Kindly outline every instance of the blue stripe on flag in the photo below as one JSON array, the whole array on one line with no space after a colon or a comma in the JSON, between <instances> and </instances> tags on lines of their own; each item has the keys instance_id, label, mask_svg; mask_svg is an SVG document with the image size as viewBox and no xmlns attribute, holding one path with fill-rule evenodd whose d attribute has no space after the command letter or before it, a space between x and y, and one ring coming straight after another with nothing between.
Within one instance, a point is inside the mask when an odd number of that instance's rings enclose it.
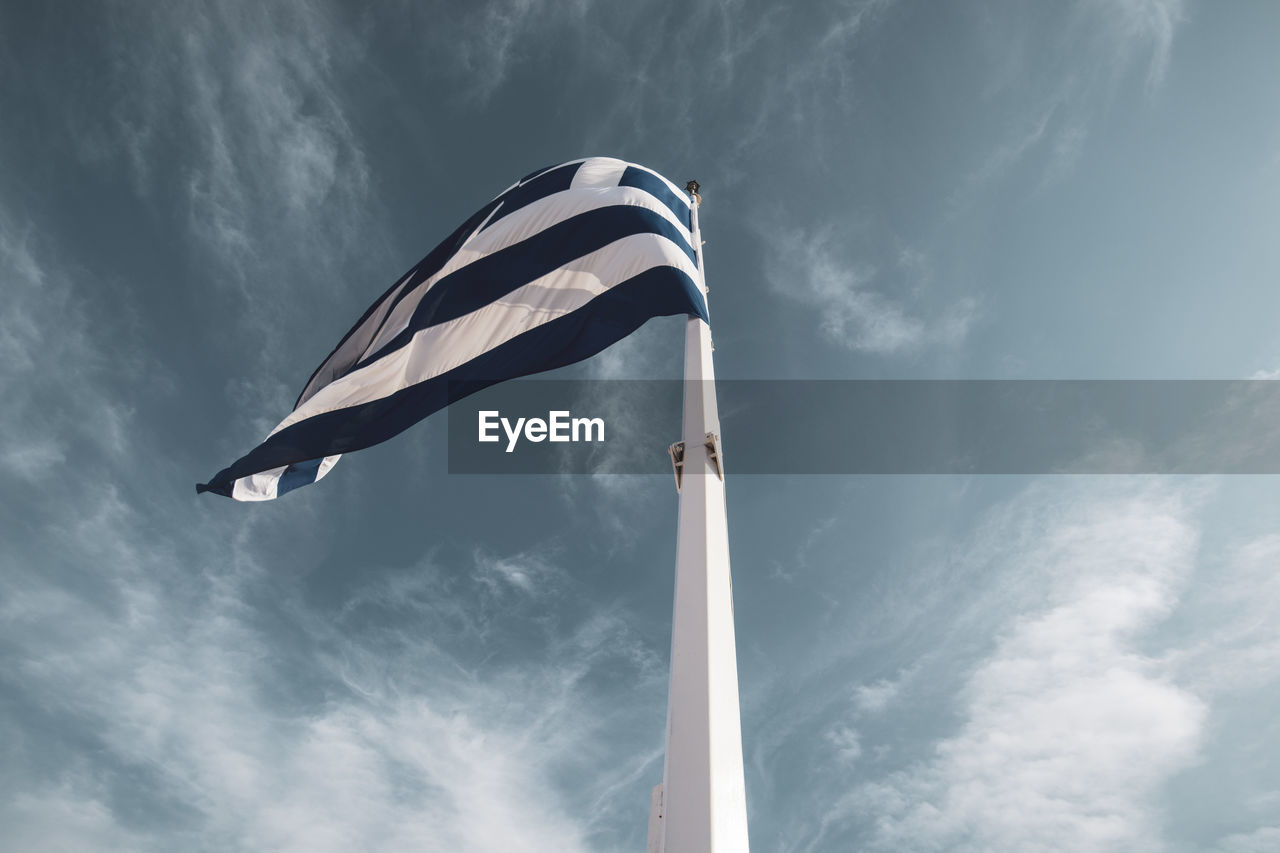
<instances>
[{"instance_id":1,"label":"blue stripe on flag","mask_svg":"<svg viewBox=\"0 0 1280 853\"><path fill-rule=\"evenodd\" d=\"M556 164L538 169L526 175L519 180L516 185L523 184L542 174L564 165L571 165L580 166L584 161L580 160L567 164Z\"/></svg>"},{"instance_id":2,"label":"blue stripe on flag","mask_svg":"<svg viewBox=\"0 0 1280 853\"><path fill-rule=\"evenodd\" d=\"M277 497L302 486L309 485L316 481L319 467L323 460L321 457L296 463L290 464L277 483Z\"/></svg>"},{"instance_id":3,"label":"blue stripe on flag","mask_svg":"<svg viewBox=\"0 0 1280 853\"><path fill-rule=\"evenodd\" d=\"M418 285L437 273L477 229L484 230L507 215L538 200L570 188L574 176L586 161L577 161L561 165L548 167L529 174L516 185L490 202L405 275L368 309L311 377L295 404L296 409L316 378L332 357L376 310L384 306L383 325L399 303L413 295ZM667 184L651 172L628 165L617 185L640 189L652 195L671 210L679 221L691 228L691 212L686 200L672 192ZM344 366L344 370L329 377L329 382L361 364L366 364L391 349L395 341L379 350L378 354ZM680 235L680 239L672 238L697 263L687 239ZM407 277L413 279L397 293L387 306L382 305ZM368 340L375 339L382 326L367 335ZM494 218L486 223L486 218L492 213Z\"/></svg>"},{"instance_id":4,"label":"blue stripe on flag","mask_svg":"<svg viewBox=\"0 0 1280 853\"><path fill-rule=\"evenodd\" d=\"M557 368L588 358L636 330L653 316L688 314L691 308L706 321L706 304L697 284L686 273L671 267L656 267L618 284L576 310L527 331L450 371L372 402L319 414L280 431L197 489L230 496L236 480L266 470L309 461L366 448L393 437L429 415L477 391L506 380Z\"/></svg>"},{"instance_id":5,"label":"blue stripe on flag","mask_svg":"<svg viewBox=\"0 0 1280 853\"><path fill-rule=\"evenodd\" d=\"M376 313L406 279L411 277L415 280L403 289L396 302L412 289L414 283L427 279L436 274L460 249L465 242L493 211L500 201L495 198L474 214L404 275L370 306L321 363L308 380L294 405L297 409L321 371L330 366L330 361L371 316ZM343 370L336 372L328 381L338 378L354 366L354 362ZM370 341L376 337L376 333L369 336Z\"/></svg>"},{"instance_id":6,"label":"blue stripe on flag","mask_svg":"<svg viewBox=\"0 0 1280 853\"><path fill-rule=\"evenodd\" d=\"M502 202L491 220L482 227L482 232L508 215L530 204L555 193L569 189L576 174L583 163L572 163L545 171L507 191L497 198Z\"/></svg>"},{"instance_id":7,"label":"blue stripe on flag","mask_svg":"<svg viewBox=\"0 0 1280 853\"><path fill-rule=\"evenodd\" d=\"M509 214L536 201L569 188L583 161L579 161L540 170L525 177L518 184L494 199L447 240L448 250L438 262L429 264L425 261L412 271L413 280L388 304L384 323L400 302L414 294L417 286L437 273L473 234L486 229ZM442 244L428 256L434 261L446 244ZM484 221L492 212L493 219ZM384 298L394 291L394 286ZM376 338L376 331L369 339Z\"/></svg>"},{"instance_id":8,"label":"blue stripe on flag","mask_svg":"<svg viewBox=\"0 0 1280 853\"><path fill-rule=\"evenodd\" d=\"M649 193L659 200L675 214L677 220L681 222L688 228L692 229L692 215L688 200L672 191L667 183L649 171L633 166L627 166L617 186L637 188Z\"/></svg>"},{"instance_id":9,"label":"blue stripe on flag","mask_svg":"<svg viewBox=\"0 0 1280 853\"><path fill-rule=\"evenodd\" d=\"M523 241L488 255L437 281L422 297L406 327L377 351L360 360L356 367L364 366L405 345L418 331L468 314L503 297L522 286L619 239L638 234L657 233L672 241L696 264L696 255L681 231L661 215L649 209L632 205L613 205L573 216L539 232Z\"/></svg>"}]
</instances>

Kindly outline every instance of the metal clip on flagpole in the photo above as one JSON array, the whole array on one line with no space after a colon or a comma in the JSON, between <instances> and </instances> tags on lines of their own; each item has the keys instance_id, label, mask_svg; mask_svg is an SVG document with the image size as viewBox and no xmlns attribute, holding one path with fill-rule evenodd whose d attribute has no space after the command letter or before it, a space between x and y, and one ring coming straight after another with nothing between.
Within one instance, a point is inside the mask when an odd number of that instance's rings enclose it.
<instances>
[{"instance_id":1,"label":"metal clip on flagpole","mask_svg":"<svg viewBox=\"0 0 1280 853\"><path fill-rule=\"evenodd\" d=\"M664 781L652 791L648 843L648 853L747 853L747 823L723 468L709 326L699 317L689 317L686 327L683 439L669 447L679 498L677 549ZM686 188L692 199L691 225L701 290L707 294L698 211L701 201L698 182L690 181Z\"/></svg>"}]
</instances>

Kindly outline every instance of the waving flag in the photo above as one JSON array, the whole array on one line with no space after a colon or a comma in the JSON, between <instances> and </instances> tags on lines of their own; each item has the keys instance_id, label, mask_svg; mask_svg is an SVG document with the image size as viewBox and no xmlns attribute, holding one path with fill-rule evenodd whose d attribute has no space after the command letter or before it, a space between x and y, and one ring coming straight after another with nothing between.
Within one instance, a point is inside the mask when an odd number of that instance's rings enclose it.
<instances>
[{"instance_id":1,"label":"waving flag","mask_svg":"<svg viewBox=\"0 0 1280 853\"><path fill-rule=\"evenodd\" d=\"M259 446L198 488L242 500L268 500L324 477L342 454L380 443L459 399L497 382L556 368L590 357L631 333L652 317L681 314L708 317L699 286L688 199L670 181L643 167L610 158L588 158L540 170L519 181L482 208L376 301L311 376L292 411Z\"/></svg>"}]
</instances>

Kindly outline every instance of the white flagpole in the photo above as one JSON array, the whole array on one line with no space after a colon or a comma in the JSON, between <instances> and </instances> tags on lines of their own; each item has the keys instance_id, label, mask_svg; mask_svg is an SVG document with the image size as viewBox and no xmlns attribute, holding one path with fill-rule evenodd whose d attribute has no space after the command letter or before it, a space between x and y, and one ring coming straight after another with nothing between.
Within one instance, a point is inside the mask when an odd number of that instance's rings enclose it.
<instances>
[{"instance_id":1,"label":"white flagpole","mask_svg":"<svg viewBox=\"0 0 1280 853\"><path fill-rule=\"evenodd\" d=\"M665 766L662 785L654 789L651 807L648 853L747 853L748 838L725 495L710 329L700 318L692 317L686 325L683 440L671 449L680 494ZM691 180L687 188L693 200L692 231L702 291L706 288L698 213L698 183Z\"/></svg>"}]
</instances>

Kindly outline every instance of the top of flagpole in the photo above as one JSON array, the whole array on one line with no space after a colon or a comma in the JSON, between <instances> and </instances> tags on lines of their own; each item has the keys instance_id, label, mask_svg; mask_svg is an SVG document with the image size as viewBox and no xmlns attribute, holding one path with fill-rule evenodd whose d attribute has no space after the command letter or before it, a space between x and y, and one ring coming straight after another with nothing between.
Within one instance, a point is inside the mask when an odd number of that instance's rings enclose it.
<instances>
[{"instance_id":1,"label":"top of flagpole","mask_svg":"<svg viewBox=\"0 0 1280 853\"><path fill-rule=\"evenodd\" d=\"M705 298L709 289L705 279L705 274L699 218L699 211L702 200L700 194L700 185L698 181L691 179L686 184L685 190L690 196L693 202L691 210L690 224L700 281L700 286ZM708 313L707 321L709 324L709 304L706 309Z\"/></svg>"}]
</instances>

